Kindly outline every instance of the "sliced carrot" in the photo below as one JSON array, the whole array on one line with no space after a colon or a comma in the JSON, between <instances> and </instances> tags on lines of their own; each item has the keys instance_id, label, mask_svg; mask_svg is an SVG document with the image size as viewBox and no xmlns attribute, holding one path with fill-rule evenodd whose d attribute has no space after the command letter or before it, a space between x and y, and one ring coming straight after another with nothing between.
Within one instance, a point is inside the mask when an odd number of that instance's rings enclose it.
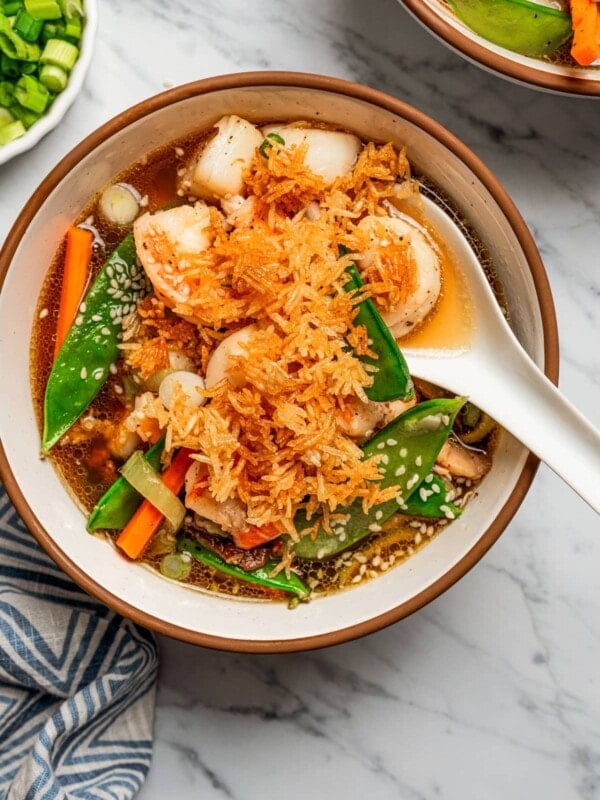
<instances>
[{"instance_id":1,"label":"sliced carrot","mask_svg":"<svg viewBox=\"0 0 600 800\"><path fill-rule=\"evenodd\" d=\"M65 258L57 327L55 349L55 358L58 353L76 316L84 291L88 275L88 269L92 251L93 237L91 232L78 227L71 227L67 232Z\"/></svg>"},{"instance_id":2,"label":"sliced carrot","mask_svg":"<svg viewBox=\"0 0 600 800\"><path fill-rule=\"evenodd\" d=\"M262 545L279 537L282 533L281 527L272 523L261 526L252 526L242 531L239 531L232 534L235 544L242 549L250 549Z\"/></svg>"},{"instance_id":3,"label":"sliced carrot","mask_svg":"<svg viewBox=\"0 0 600 800\"><path fill-rule=\"evenodd\" d=\"M588 66L600 57L600 4L594 0L570 0L573 31L573 40L571 50L571 54L579 65Z\"/></svg>"},{"instance_id":4,"label":"sliced carrot","mask_svg":"<svg viewBox=\"0 0 600 800\"><path fill-rule=\"evenodd\" d=\"M164 520L164 517L158 509L147 500L144 500L117 538L116 543L121 550L132 559L138 559ZM180 493L184 485L186 473L192 463L190 456L191 451L183 448L177 452L170 465L162 474L161 478L166 487L176 494Z\"/></svg>"}]
</instances>

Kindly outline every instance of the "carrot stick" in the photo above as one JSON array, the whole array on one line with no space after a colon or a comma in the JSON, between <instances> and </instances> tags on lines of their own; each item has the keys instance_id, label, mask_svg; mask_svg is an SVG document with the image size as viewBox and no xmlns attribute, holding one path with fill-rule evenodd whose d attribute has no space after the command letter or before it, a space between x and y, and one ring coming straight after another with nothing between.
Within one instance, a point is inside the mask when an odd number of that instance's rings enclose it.
<instances>
[{"instance_id":1,"label":"carrot stick","mask_svg":"<svg viewBox=\"0 0 600 800\"><path fill-rule=\"evenodd\" d=\"M573 31L573 40L571 50L571 54L578 64L585 66L589 65L600 57L600 4L593 0L570 0Z\"/></svg>"},{"instance_id":2,"label":"carrot stick","mask_svg":"<svg viewBox=\"0 0 600 800\"><path fill-rule=\"evenodd\" d=\"M252 526L242 531L238 531L233 534L233 538L236 545L243 549L250 549L265 544L282 535L282 527L271 523L261 526Z\"/></svg>"},{"instance_id":3,"label":"carrot stick","mask_svg":"<svg viewBox=\"0 0 600 800\"><path fill-rule=\"evenodd\" d=\"M119 548L132 559L138 559L162 523L164 518L160 511L147 500L144 500L117 538L116 543ZM164 484L176 494L180 493L184 485L186 472L192 463L189 450L183 447L174 457L169 467L162 473L161 478Z\"/></svg>"},{"instance_id":4,"label":"carrot stick","mask_svg":"<svg viewBox=\"0 0 600 800\"><path fill-rule=\"evenodd\" d=\"M66 236L66 249L55 345L55 358L59 351L75 318L85 287L92 250L93 236L91 232L78 227L70 227Z\"/></svg>"}]
</instances>

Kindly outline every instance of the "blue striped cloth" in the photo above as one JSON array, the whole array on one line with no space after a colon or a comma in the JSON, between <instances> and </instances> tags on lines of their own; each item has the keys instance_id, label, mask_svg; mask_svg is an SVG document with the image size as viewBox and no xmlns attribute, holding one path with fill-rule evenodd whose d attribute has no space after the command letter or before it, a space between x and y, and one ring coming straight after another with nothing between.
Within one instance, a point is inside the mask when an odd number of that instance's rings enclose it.
<instances>
[{"instance_id":1,"label":"blue striped cloth","mask_svg":"<svg viewBox=\"0 0 600 800\"><path fill-rule=\"evenodd\" d=\"M147 776L152 752L152 734L157 663L156 645L151 634L110 611L75 586L44 554L24 526L0 484L0 800L69 800L73 799L124 800L133 797Z\"/></svg>"}]
</instances>

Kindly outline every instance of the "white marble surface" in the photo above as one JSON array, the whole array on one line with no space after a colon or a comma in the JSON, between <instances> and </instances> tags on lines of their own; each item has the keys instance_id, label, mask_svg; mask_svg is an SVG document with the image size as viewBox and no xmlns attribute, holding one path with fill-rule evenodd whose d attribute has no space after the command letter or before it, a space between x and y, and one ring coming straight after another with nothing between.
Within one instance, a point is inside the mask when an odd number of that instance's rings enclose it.
<instances>
[{"instance_id":1,"label":"white marble surface","mask_svg":"<svg viewBox=\"0 0 600 800\"><path fill-rule=\"evenodd\" d=\"M543 466L522 508L492 551L458 585L416 615L364 640L313 653L283 656L246 656L207 651L164 639L157 711L155 760L141 799L227 798L261 800L368 796L372 800L563 800L600 798L600 524L597 516ZM395 0L252 0L100 0L100 23L96 54L84 90L62 124L33 151L0 168L0 241L39 180L78 140L114 114L170 84L238 70L282 69L318 72L359 81L395 95L425 111L460 137L497 173L528 222L540 248L554 291L562 344L561 388L597 426L600 420L600 102L547 95L510 84L469 65L422 30Z\"/></svg>"}]
</instances>

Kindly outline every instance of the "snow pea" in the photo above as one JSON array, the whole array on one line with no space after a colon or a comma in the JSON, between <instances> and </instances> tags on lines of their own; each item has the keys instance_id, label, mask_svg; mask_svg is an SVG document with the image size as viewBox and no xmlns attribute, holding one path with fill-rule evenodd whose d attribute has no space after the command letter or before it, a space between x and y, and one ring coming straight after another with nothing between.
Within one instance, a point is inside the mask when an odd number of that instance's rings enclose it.
<instances>
[{"instance_id":1,"label":"snow pea","mask_svg":"<svg viewBox=\"0 0 600 800\"><path fill-rule=\"evenodd\" d=\"M451 399L442 398L424 401L405 412L380 431L362 447L366 458L380 455L379 467L382 487L398 486L396 498L371 508L365 514L360 498L347 507L335 509L342 519L333 526L333 533L328 533L320 526L314 538L309 535L302 536L292 549L301 558L321 560L332 556L352 546L372 533L381 530L381 524L403 508L431 471L441 448L450 434L456 415L465 402L465 397ZM303 513L295 519L298 530L302 530L310 525ZM449 518L454 514L449 505L442 502L439 509Z\"/></svg>"},{"instance_id":2,"label":"snow pea","mask_svg":"<svg viewBox=\"0 0 600 800\"><path fill-rule=\"evenodd\" d=\"M122 530L140 505L144 498L122 475L109 488L95 506L90 515L87 524L87 530L92 531L100 529L111 529ZM163 437L145 453L144 457L149 464L158 472L161 466L161 459L165 441Z\"/></svg>"},{"instance_id":3,"label":"snow pea","mask_svg":"<svg viewBox=\"0 0 600 800\"><path fill-rule=\"evenodd\" d=\"M81 304L76 318L55 361L47 383L44 406L44 428L42 440L42 451L47 453L86 409L99 392L120 354L118 344L122 336L122 319L136 308L138 301L147 291L147 281L142 269L137 265L134 238L130 233L111 254Z\"/></svg>"},{"instance_id":4,"label":"snow pea","mask_svg":"<svg viewBox=\"0 0 600 800\"><path fill-rule=\"evenodd\" d=\"M400 399L408 400L413 397L413 385L406 362L396 341L378 311L372 299L368 298L360 302L358 312L354 320L354 326L363 325L367 331L370 342L370 348L378 357L360 356L360 360L373 369L373 385L364 389L367 396L371 401L384 402ZM363 285L358 269L354 263L350 263L346 270L349 279L343 288L349 292L360 290ZM349 251L345 246L338 246L339 255L344 257Z\"/></svg>"},{"instance_id":5,"label":"snow pea","mask_svg":"<svg viewBox=\"0 0 600 800\"><path fill-rule=\"evenodd\" d=\"M568 13L527 0L448 0L449 4L460 19L475 32L492 43L527 56L538 57L551 55L568 39L572 32L571 18Z\"/></svg>"},{"instance_id":6,"label":"snow pea","mask_svg":"<svg viewBox=\"0 0 600 800\"><path fill-rule=\"evenodd\" d=\"M424 517L437 519L444 518L456 518L462 513L462 509L453 504L448 498L448 488L444 482L436 473L430 472L403 505L399 507L399 513L403 515Z\"/></svg>"},{"instance_id":7,"label":"snow pea","mask_svg":"<svg viewBox=\"0 0 600 800\"><path fill-rule=\"evenodd\" d=\"M287 577L284 571L275 575L271 574L278 563L276 560L270 560L266 565L248 573L240 567L226 562L215 553L189 537L181 534L178 538L178 551L187 552L194 558L204 564L222 573L240 580L283 591L294 595L301 600L307 598L309 594L309 590L296 574L292 573Z\"/></svg>"}]
</instances>

